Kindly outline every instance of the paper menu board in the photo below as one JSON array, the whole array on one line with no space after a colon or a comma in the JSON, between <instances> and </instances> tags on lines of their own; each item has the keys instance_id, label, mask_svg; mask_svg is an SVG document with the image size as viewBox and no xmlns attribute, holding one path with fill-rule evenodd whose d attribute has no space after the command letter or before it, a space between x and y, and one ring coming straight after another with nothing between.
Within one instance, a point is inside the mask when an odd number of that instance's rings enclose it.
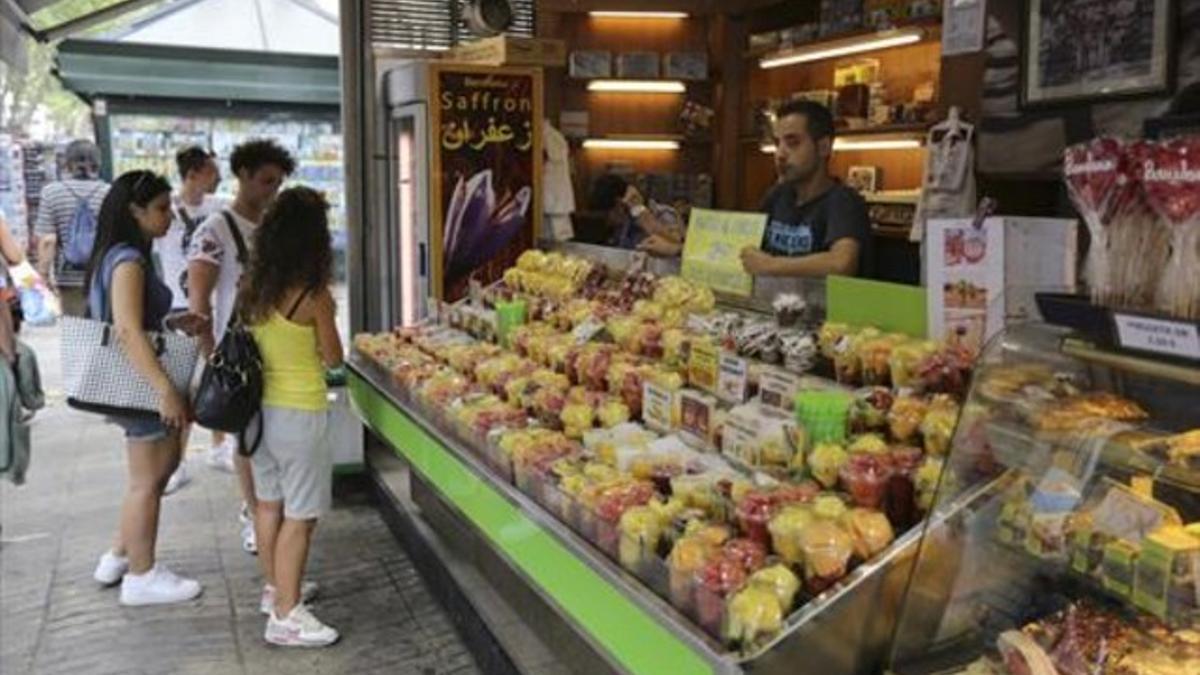
<instances>
[{"instance_id":1,"label":"paper menu board","mask_svg":"<svg viewBox=\"0 0 1200 675\"><path fill-rule=\"evenodd\" d=\"M977 227L972 219L931 220L928 224L928 278L929 338L956 341L978 354L984 343L1003 328L1005 319L1005 224L1002 218L989 218Z\"/></svg>"},{"instance_id":2,"label":"paper menu board","mask_svg":"<svg viewBox=\"0 0 1200 675\"><path fill-rule=\"evenodd\" d=\"M761 245L767 219L766 214L711 210L693 208L689 220L688 231L682 256L681 272L683 277L707 285L715 291L742 296L749 296L753 290L753 279L743 268L740 257L741 250L748 246L757 247Z\"/></svg>"}]
</instances>

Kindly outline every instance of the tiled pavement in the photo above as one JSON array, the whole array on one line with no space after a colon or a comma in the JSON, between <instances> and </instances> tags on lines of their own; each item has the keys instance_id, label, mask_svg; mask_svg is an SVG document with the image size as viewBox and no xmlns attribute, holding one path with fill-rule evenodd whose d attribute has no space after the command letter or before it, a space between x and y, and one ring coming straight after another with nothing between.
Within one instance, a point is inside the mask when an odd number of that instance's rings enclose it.
<instances>
[{"instance_id":1,"label":"tiled pavement","mask_svg":"<svg viewBox=\"0 0 1200 675\"><path fill-rule=\"evenodd\" d=\"M357 497L339 499L331 516L319 525L308 573L323 585L314 613L342 631L342 642L325 650L286 650L267 646L262 640L264 621L257 611L259 583L255 559L241 551L236 522L237 499L232 476L207 469L200 454L189 458L193 483L165 500L159 547L159 557L177 571L200 579L205 594L190 604L156 608L123 608L117 604L118 589L99 589L90 576L97 557L111 540L124 479L123 447L119 431L94 417L69 410L60 399L56 331L30 329L25 337L39 353L51 402L38 416L34 429L35 454L26 486L0 485L0 673L183 673L477 673L474 661L373 506Z\"/></svg>"}]
</instances>

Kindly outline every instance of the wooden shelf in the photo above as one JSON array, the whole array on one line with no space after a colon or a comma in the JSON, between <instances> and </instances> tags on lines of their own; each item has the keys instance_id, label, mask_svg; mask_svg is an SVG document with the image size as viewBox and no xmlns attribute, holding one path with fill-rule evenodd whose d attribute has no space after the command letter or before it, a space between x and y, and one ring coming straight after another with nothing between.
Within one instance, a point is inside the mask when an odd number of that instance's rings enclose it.
<instances>
[{"instance_id":1,"label":"wooden shelf","mask_svg":"<svg viewBox=\"0 0 1200 675\"><path fill-rule=\"evenodd\" d=\"M853 129L843 129L836 132L836 137L866 137L880 135L911 134L925 134L934 125L923 123L918 124L902 124ZM751 144L759 143L765 140L758 136L751 134L741 134L738 139L740 143Z\"/></svg>"},{"instance_id":2,"label":"wooden shelf","mask_svg":"<svg viewBox=\"0 0 1200 675\"><path fill-rule=\"evenodd\" d=\"M851 38L870 36L889 30L915 27L926 28L936 31L936 38L940 40L941 16L934 16L899 22L884 28L865 29L826 36L816 40L784 47L763 47L744 50L743 57L749 60L757 60L768 55L785 52L793 49L817 47L830 43ZM873 52L863 52L846 56L851 57L860 57ZM924 42L933 39L933 35L927 35L920 41ZM890 49L895 47L886 47Z\"/></svg>"}]
</instances>

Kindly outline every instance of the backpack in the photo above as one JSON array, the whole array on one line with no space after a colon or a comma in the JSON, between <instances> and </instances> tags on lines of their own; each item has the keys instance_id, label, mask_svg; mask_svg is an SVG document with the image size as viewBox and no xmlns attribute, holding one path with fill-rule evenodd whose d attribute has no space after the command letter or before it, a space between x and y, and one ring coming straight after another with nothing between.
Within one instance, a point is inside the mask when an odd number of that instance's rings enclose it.
<instances>
[{"instance_id":1,"label":"backpack","mask_svg":"<svg viewBox=\"0 0 1200 675\"><path fill-rule=\"evenodd\" d=\"M203 219L191 219L187 214L186 210L182 206L178 209L177 213L184 225L185 229L181 242L181 249L184 260L186 261L192 240L196 231L202 223ZM186 265L180 274L179 282L179 286L184 298L188 298L188 271ZM239 248L239 262L243 257ZM236 230L236 225L231 227ZM240 239L240 233L237 234L238 238ZM239 240L235 238L235 243Z\"/></svg>"},{"instance_id":2,"label":"backpack","mask_svg":"<svg viewBox=\"0 0 1200 675\"><path fill-rule=\"evenodd\" d=\"M67 237L66 245L63 251L64 260L68 265L79 268L85 267L89 261L94 246L97 229L97 219L91 208L90 199L101 187L95 189L85 197L81 197L63 182L64 187L77 199L76 207L66 227Z\"/></svg>"},{"instance_id":3,"label":"backpack","mask_svg":"<svg viewBox=\"0 0 1200 675\"><path fill-rule=\"evenodd\" d=\"M240 454L250 456L256 451L262 440L261 404L264 387L263 364L261 354L249 329L241 320L236 307L221 341L205 365L193 403L196 422L204 427L238 435ZM237 260L244 268L249 258L243 237L229 212L225 210L224 215L237 248ZM252 444L246 444L246 433L257 418L257 436Z\"/></svg>"}]
</instances>

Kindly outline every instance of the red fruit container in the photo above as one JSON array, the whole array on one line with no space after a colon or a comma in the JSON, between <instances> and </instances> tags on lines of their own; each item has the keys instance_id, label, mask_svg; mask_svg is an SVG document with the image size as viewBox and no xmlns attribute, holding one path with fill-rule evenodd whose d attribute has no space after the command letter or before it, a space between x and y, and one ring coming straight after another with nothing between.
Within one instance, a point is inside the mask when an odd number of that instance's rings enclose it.
<instances>
[{"instance_id":1,"label":"red fruit container","mask_svg":"<svg viewBox=\"0 0 1200 675\"><path fill-rule=\"evenodd\" d=\"M859 453L851 456L841 468L839 474L842 486L851 496L854 503L860 507L879 509L883 503L892 470L889 459L885 457L866 453Z\"/></svg>"},{"instance_id":2,"label":"red fruit container","mask_svg":"<svg viewBox=\"0 0 1200 675\"><path fill-rule=\"evenodd\" d=\"M744 496L742 500L736 505L736 515L742 534L746 537L766 547L770 544L769 522L779 508L778 504L769 493L751 492Z\"/></svg>"}]
</instances>

